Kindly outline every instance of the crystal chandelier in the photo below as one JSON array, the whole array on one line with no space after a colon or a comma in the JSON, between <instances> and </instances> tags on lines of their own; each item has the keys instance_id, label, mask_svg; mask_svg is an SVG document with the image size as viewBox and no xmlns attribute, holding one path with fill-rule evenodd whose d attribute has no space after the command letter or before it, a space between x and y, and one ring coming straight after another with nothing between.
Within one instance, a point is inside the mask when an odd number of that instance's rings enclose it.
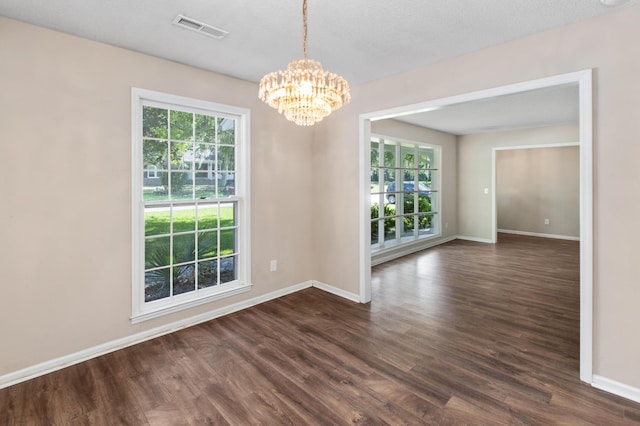
<instances>
[{"instance_id":1,"label":"crystal chandelier","mask_svg":"<svg viewBox=\"0 0 640 426\"><path fill-rule=\"evenodd\" d=\"M320 62L307 58L307 0L303 0L303 59L294 60L289 63L287 69L273 72L264 76L259 83L259 98L270 106L276 109L288 119L301 126L310 126L321 120L350 101L349 85L343 77L324 70Z\"/></svg>"}]
</instances>

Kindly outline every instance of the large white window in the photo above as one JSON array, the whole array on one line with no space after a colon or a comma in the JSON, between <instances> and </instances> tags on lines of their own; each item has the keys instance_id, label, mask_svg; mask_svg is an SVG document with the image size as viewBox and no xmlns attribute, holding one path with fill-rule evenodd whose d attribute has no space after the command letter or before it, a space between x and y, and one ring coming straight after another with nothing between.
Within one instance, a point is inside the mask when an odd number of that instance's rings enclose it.
<instances>
[{"instance_id":1,"label":"large white window","mask_svg":"<svg viewBox=\"0 0 640 426\"><path fill-rule=\"evenodd\" d=\"M371 241L372 253L440 235L437 217L439 202L439 177L440 147L414 142L393 140L381 137L371 137Z\"/></svg>"},{"instance_id":2,"label":"large white window","mask_svg":"<svg viewBox=\"0 0 640 426\"><path fill-rule=\"evenodd\" d=\"M138 89L132 89L132 130L133 272L133 323L250 289L249 262L248 177L248 147L249 111L244 109Z\"/></svg>"}]
</instances>

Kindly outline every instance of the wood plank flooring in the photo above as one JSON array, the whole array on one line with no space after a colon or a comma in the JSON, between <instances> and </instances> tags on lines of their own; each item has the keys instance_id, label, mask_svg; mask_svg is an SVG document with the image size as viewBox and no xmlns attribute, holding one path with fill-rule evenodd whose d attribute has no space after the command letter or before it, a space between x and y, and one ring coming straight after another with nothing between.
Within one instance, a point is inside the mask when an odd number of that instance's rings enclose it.
<instances>
[{"instance_id":1,"label":"wood plank flooring","mask_svg":"<svg viewBox=\"0 0 640 426\"><path fill-rule=\"evenodd\" d=\"M361 306L313 288L119 351L0 391L0 425L148 425L249 425L431 424L435 425L554 424L640 424L640 404L599 391L579 381L579 243L500 234L498 245L456 241L373 268L373 303Z\"/></svg>"}]
</instances>

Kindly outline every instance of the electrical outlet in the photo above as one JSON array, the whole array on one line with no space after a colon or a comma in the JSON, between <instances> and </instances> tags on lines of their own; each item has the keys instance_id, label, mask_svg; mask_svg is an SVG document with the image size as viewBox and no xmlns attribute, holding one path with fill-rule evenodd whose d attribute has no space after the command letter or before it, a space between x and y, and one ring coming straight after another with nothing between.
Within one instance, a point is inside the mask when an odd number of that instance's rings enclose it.
<instances>
[{"instance_id":1,"label":"electrical outlet","mask_svg":"<svg viewBox=\"0 0 640 426\"><path fill-rule=\"evenodd\" d=\"M547 225L551 224L550 223L550 220L547 218L544 219L544 224Z\"/></svg>"},{"instance_id":2,"label":"electrical outlet","mask_svg":"<svg viewBox=\"0 0 640 426\"><path fill-rule=\"evenodd\" d=\"M273 272L277 271L277 260L271 260L270 265L270 271Z\"/></svg>"}]
</instances>

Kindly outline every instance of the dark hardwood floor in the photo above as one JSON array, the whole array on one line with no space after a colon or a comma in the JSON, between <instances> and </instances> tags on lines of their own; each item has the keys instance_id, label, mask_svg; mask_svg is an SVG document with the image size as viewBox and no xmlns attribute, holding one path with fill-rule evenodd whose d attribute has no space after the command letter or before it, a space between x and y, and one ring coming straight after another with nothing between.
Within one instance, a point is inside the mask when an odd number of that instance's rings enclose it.
<instances>
[{"instance_id":1,"label":"dark hardwood floor","mask_svg":"<svg viewBox=\"0 0 640 426\"><path fill-rule=\"evenodd\" d=\"M373 268L373 303L360 306L313 288L119 351L0 391L0 425L143 424L178 425L186 424L279 425L329 424L478 424L593 424L597 425L640 424L640 405L598 390L579 381L579 243L500 234L498 245L456 241Z\"/></svg>"}]
</instances>

